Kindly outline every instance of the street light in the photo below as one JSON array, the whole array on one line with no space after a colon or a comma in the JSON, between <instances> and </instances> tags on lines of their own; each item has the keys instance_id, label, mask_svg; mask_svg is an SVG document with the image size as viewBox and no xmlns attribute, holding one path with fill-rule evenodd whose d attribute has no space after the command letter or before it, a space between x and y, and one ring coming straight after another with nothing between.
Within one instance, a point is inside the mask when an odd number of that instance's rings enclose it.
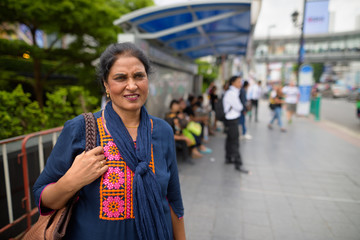
<instances>
[{"instance_id":1,"label":"street light","mask_svg":"<svg viewBox=\"0 0 360 240\"><path fill-rule=\"evenodd\" d=\"M301 22L299 20L299 13L298 11L294 11L291 15L292 21L295 27L300 27L301 31L300 39L299 42L298 61L297 80L299 80L299 71L300 67L304 60L304 56L305 52L304 47L304 24L306 5L306 1L308 0L304 0L303 8L303 12Z\"/></svg>"},{"instance_id":2,"label":"street light","mask_svg":"<svg viewBox=\"0 0 360 240\"><path fill-rule=\"evenodd\" d=\"M291 15L293 23L297 28L298 26L298 19L299 13L296 9L296 11L294 11Z\"/></svg>"}]
</instances>

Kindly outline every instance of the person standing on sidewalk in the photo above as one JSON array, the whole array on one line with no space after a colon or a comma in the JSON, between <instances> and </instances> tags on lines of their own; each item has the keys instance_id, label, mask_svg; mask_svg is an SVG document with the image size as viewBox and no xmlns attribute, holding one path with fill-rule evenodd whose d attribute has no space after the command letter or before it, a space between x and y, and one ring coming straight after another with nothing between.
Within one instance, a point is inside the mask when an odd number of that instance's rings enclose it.
<instances>
[{"instance_id":1,"label":"person standing on sidewalk","mask_svg":"<svg viewBox=\"0 0 360 240\"><path fill-rule=\"evenodd\" d=\"M242 168L242 161L240 153L239 135L239 131L238 127L239 119L241 115L241 111L243 110L243 106L241 102L239 97L241 84L241 77L234 76L230 78L229 82L230 88L225 92L223 100L223 104L225 115L225 122L224 120L225 128L225 132L227 136L225 143L226 158L225 162L226 164L233 163L235 164L235 170L245 173L249 173L250 172Z\"/></svg>"},{"instance_id":2,"label":"person standing on sidewalk","mask_svg":"<svg viewBox=\"0 0 360 240\"><path fill-rule=\"evenodd\" d=\"M298 87L296 86L294 81L289 82L289 86L285 86L282 90L283 94L285 94L286 111L286 115L288 123L291 124L292 122L292 117L293 115L296 111L296 105L299 99L300 95L300 93Z\"/></svg>"},{"instance_id":3,"label":"person standing on sidewalk","mask_svg":"<svg viewBox=\"0 0 360 240\"><path fill-rule=\"evenodd\" d=\"M252 136L248 134L247 135L246 120L246 116L248 103L247 98L247 92L249 85L248 81L244 81L244 82L240 90L240 94L239 96L241 103L243 106L243 110L241 111L241 115L239 121L240 126L241 124L242 129L242 133L241 137L242 139L251 140L252 138Z\"/></svg>"},{"instance_id":4,"label":"person standing on sidewalk","mask_svg":"<svg viewBox=\"0 0 360 240\"><path fill-rule=\"evenodd\" d=\"M277 119L278 120L278 124L282 132L286 132L286 129L283 127L281 118L282 112L282 104L284 103L282 89L280 85L275 85L273 89L270 94L270 101L273 105L273 109L274 113L273 117L268 125L269 130L270 129L274 128L272 126L273 122Z\"/></svg>"},{"instance_id":5,"label":"person standing on sidewalk","mask_svg":"<svg viewBox=\"0 0 360 240\"><path fill-rule=\"evenodd\" d=\"M249 90L249 94L248 94L250 99L252 108L255 115L255 122L258 122L258 102L261 97L262 93L261 85L261 81L258 81L257 84L252 85ZM251 123L252 119L252 114L250 114L249 116L249 120Z\"/></svg>"}]
</instances>

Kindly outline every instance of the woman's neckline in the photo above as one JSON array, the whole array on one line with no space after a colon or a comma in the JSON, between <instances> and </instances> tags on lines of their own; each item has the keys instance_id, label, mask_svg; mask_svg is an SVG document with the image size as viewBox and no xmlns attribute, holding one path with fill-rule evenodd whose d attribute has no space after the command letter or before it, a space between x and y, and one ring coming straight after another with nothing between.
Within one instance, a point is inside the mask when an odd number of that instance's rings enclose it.
<instances>
[{"instance_id":1,"label":"woman's neckline","mask_svg":"<svg viewBox=\"0 0 360 240\"><path fill-rule=\"evenodd\" d=\"M105 130L108 135L112 137L112 136L106 125L106 121L104 113L105 109L103 109L102 114L102 118L101 116L103 124ZM131 137L132 137L128 129L127 130ZM136 138L135 140L132 138L133 141L136 142Z\"/></svg>"}]
</instances>

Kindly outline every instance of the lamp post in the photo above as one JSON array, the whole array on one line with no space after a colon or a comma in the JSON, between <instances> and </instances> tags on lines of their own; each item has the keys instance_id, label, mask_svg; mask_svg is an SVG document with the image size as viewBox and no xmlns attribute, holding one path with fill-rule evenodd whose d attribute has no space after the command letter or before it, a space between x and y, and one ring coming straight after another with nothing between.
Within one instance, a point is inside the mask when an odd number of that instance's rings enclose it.
<instances>
[{"instance_id":1,"label":"lamp post","mask_svg":"<svg viewBox=\"0 0 360 240\"><path fill-rule=\"evenodd\" d=\"M300 27L301 32L300 36L299 45L298 57L297 64L298 62L297 78L297 82L299 79L299 69L301 65L304 61L305 50L304 47L304 24L306 5L306 0L304 0L303 5L303 10L301 22L299 21L298 16L299 18L299 13L298 11L294 11L291 15L292 21L295 27Z\"/></svg>"}]
</instances>

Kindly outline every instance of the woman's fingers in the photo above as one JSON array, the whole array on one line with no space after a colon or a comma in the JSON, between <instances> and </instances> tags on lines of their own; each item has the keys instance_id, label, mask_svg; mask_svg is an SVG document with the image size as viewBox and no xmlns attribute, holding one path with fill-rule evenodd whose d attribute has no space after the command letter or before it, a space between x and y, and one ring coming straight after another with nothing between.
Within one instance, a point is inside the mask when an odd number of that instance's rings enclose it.
<instances>
[{"instance_id":1,"label":"woman's fingers","mask_svg":"<svg viewBox=\"0 0 360 240\"><path fill-rule=\"evenodd\" d=\"M102 147L100 146L99 146L85 153L85 154L84 158L95 163L96 162L104 160L105 158L104 152Z\"/></svg>"},{"instance_id":2,"label":"woman's fingers","mask_svg":"<svg viewBox=\"0 0 360 240\"><path fill-rule=\"evenodd\" d=\"M96 155L92 157L95 161L101 161L107 158L105 156L104 154L98 154L100 155Z\"/></svg>"},{"instance_id":3,"label":"woman's fingers","mask_svg":"<svg viewBox=\"0 0 360 240\"><path fill-rule=\"evenodd\" d=\"M96 147L92 149L87 152L89 154L97 155L105 153L104 152L103 147L101 146L97 146L99 147Z\"/></svg>"},{"instance_id":4,"label":"woman's fingers","mask_svg":"<svg viewBox=\"0 0 360 240\"><path fill-rule=\"evenodd\" d=\"M104 166L99 169L99 177L102 175L108 170L109 166L105 164Z\"/></svg>"},{"instance_id":5,"label":"woman's fingers","mask_svg":"<svg viewBox=\"0 0 360 240\"><path fill-rule=\"evenodd\" d=\"M100 162L99 160L100 168L103 168L106 164L107 166L107 164L106 160L101 160Z\"/></svg>"}]
</instances>

